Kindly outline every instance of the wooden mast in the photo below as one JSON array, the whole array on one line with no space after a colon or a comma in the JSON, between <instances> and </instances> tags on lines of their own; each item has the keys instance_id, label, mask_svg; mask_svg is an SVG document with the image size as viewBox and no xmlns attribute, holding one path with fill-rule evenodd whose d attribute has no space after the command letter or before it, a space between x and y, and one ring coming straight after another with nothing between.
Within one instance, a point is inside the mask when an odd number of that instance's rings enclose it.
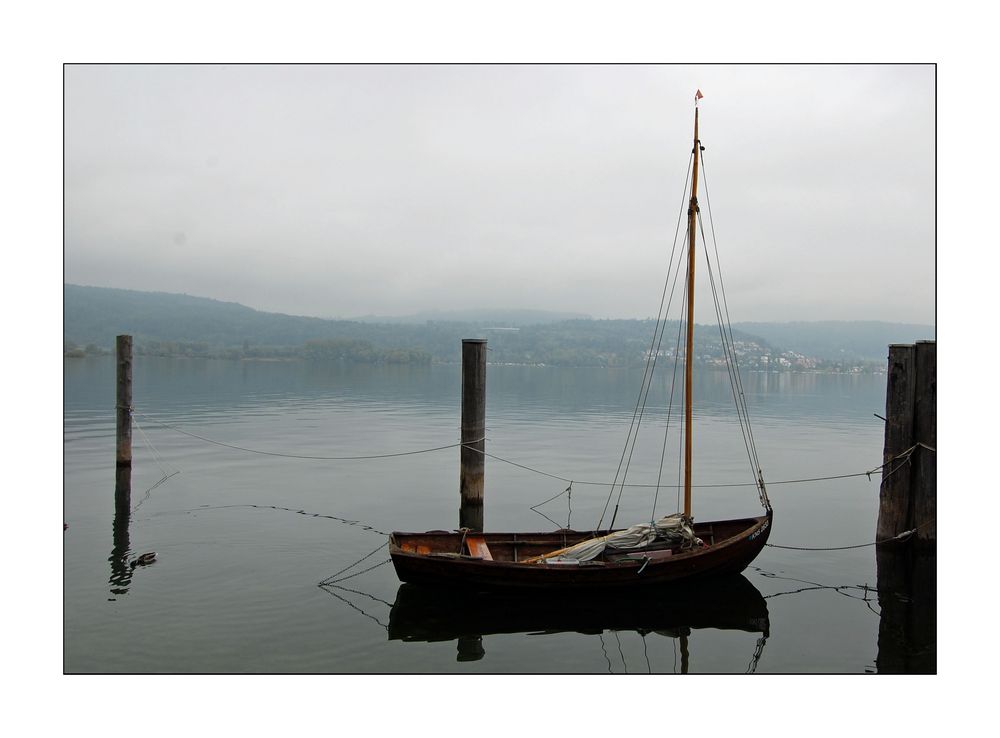
<instances>
[{"instance_id":1,"label":"wooden mast","mask_svg":"<svg viewBox=\"0 0 1000 738\"><path fill-rule=\"evenodd\" d=\"M689 251L688 257L687 294L687 323L685 365L685 446L684 469L684 516L692 517L691 493L692 485L692 415L693 393L692 367L693 353L696 229L698 206L697 197L699 156L698 113L697 101L702 94L698 91L695 101L695 111L692 186L688 214Z\"/></svg>"}]
</instances>

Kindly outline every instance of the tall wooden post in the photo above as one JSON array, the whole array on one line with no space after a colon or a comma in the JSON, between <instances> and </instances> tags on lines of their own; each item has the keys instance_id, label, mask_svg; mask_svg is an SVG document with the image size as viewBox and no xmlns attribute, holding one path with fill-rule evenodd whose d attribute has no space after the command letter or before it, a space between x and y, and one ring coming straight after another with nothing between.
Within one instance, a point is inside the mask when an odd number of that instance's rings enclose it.
<instances>
[{"instance_id":1,"label":"tall wooden post","mask_svg":"<svg viewBox=\"0 0 1000 738\"><path fill-rule=\"evenodd\" d=\"M913 445L915 365L915 346L906 344L889 345L888 369L886 399L886 422L884 436L883 464L888 464L883 470L880 492L880 504L876 535L876 541L886 540L908 529L910 515L909 496L911 469L910 463L893 459Z\"/></svg>"},{"instance_id":2,"label":"tall wooden post","mask_svg":"<svg viewBox=\"0 0 1000 738\"><path fill-rule=\"evenodd\" d=\"M128 335L119 335L116 339L116 473L115 498L116 520L119 528L124 527L127 540L127 523L130 513L132 446L131 410L132 406L132 337Z\"/></svg>"},{"instance_id":3,"label":"tall wooden post","mask_svg":"<svg viewBox=\"0 0 1000 738\"><path fill-rule=\"evenodd\" d=\"M912 481L912 495L913 525L918 529L914 537L921 546L936 545L936 451L931 451L937 447L936 434L936 341L918 341L915 345L915 356L914 443L920 443L914 457Z\"/></svg>"},{"instance_id":4,"label":"tall wooden post","mask_svg":"<svg viewBox=\"0 0 1000 738\"><path fill-rule=\"evenodd\" d=\"M132 458L132 429L131 425L132 395L132 335L118 335L116 340L117 375L116 388L116 466L131 466Z\"/></svg>"},{"instance_id":5,"label":"tall wooden post","mask_svg":"<svg viewBox=\"0 0 1000 738\"><path fill-rule=\"evenodd\" d=\"M915 345L895 344L890 346L888 368L882 482L880 488L880 504L876 540L884 541L908 530L916 529L915 539L923 545L935 545L936 538L936 342L919 340Z\"/></svg>"},{"instance_id":6,"label":"tall wooden post","mask_svg":"<svg viewBox=\"0 0 1000 738\"><path fill-rule=\"evenodd\" d=\"M883 480L881 485L877 540L882 541L876 548L878 599L881 610L876 665L880 673L936 673L936 342L920 341L913 345L893 345L889 347ZM898 534L915 529L916 533L907 542L887 541ZM896 457L912 449L905 461Z\"/></svg>"},{"instance_id":7,"label":"tall wooden post","mask_svg":"<svg viewBox=\"0 0 1000 738\"><path fill-rule=\"evenodd\" d=\"M462 343L462 390L460 472L460 507L459 526L479 531L483 531L484 523L483 504L484 494L485 458L486 372L487 341L483 339L464 339Z\"/></svg>"},{"instance_id":8,"label":"tall wooden post","mask_svg":"<svg viewBox=\"0 0 1000 738\"><path fill-rule=\"evenodd\" d=\"M131 569L128 565L127 558L130 547L129 530L131 511L132 436L131 429L132 385L132 336L119 334L116 338L116 466L115 489L115 512L113 520L113 547L109 560L111 567L110 585L112 594L119 595L127 593L131 577Z\"/></svg>"}]
</instances>

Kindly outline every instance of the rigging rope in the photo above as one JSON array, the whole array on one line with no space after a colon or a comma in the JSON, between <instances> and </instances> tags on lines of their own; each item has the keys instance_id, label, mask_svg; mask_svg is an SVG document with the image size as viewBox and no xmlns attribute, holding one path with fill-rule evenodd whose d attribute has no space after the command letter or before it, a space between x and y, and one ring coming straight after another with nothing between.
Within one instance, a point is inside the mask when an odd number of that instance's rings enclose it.
<instances>
[{"instance_id":1,"label":"rigging rope","mask_svg":"<svg viewBox=\"0 0 1000 738\"><path fill-rule=\"evenodd\" d=\"M677 340L674 349L674 358L670 389L670 393L667 404L667 415L664 429L663 440L657 478L657 486L654 496L650 519L652 523L656 518L656 509L665 460L667 453L667 444L671 418L673 410L675 389L677 384L677 370L679 363L681 338L683 331L683 319L678 324ZM679 511L681 504L680 500L681 448L682 435L678 434L678 461L677 467L678 477L678 487L675 510Z\"/></svg>"},{"instance_id":2,"label":"rigging rope","mask_svg":"<svg viewBox=\"0 0 1000 738\"><path fill-rule=\"evenodd\" d=\"M728 376L731 387L738 420L745 447L751 467L752 475L759 466L755 461L755 454L751 449L752 445L748 433L749 420L745 416L745 406L741 404L742 391L737 389L738 379L734 378L734 373L738 376L738 367L736 360L735 348L727 338L723 324L723 318L707 243L704 231L703 223L699 217L699 224L705 249L705 253L714 305L719 328L721 342L724 352ZM706 186L706 203L708 199Z\"/></svg>"},{"instance_id":3,"label":"rigging rope","mask_svg":"<svg viewBox=\"0 0 1000 738\"><path fill-rule=\"evenodd\" d=\"M659 307L657 313L657 320L654 328L650 351L646 364L643 378L629 430L615 476L615 482L617 482L631 444L633 450L641 419L640 402L643 409L652 379L652 371L655 366L655 356L657 352L654 349L657 344L657 331L662 339L661 318L665 324L664 305L667 294L667 288L670 283L670 275L676 250L680 224L683 214L684 201L687 191L694 151L689 160L675 232L673 244L670 255ZM596 528L600 528L614 492L614 485L612 485ZM617 513L617 506L612 521ZM673 289L670 294L672 301ZM676 285L676 274L674 281Z\"/></svg>"},{"instance_id":4,"label":"rigging rope","mask_svg":"<svg viewBox=\"0 0 1000 738\"><path fill-rule=\"evenodd\" d=\"M722 312L724 312L726 325L728 330L729 347L732 357L731 380L736 379L733 387L738 413L741 406L746 427L745 431L752 468L756 470L756 476L762 505L767 509L771 509L767 495L749 415L749 410L744 389L739 371L734 339L726 296L712 212L703 150L700 155L702 167L706 203L716 260L723 310L719 311L719 304L716 296L716 307L719 317L720 332L722 332ZM702 236L706 251L706 257L711 275L711 259L708 254L703 225L699 216L702 232ZM713 294L715 294L714 279L712 280ZM725 346L725 334L722 340ZM741 420L741 430L744 425Z\"/></svg>"},{"instance_id":5,"label":"rigging rope","mask_svg":"<svg viewBox=\"0 0 1000 738\"><path fill-rule=\"evenodd\" d=\"M667 322L667 316L677 285L677 279L680 273L680 263L684 253L680 253L674 280L666 308L662 316L662 323L658 318L659 334L658 339L654 328L654 340L655 346L651 346L650 355L647 359L647 365L649 369L649 379L645 386L645 390L641 395L642 401L638 420L635 425L635 431L632 437L625 466L613 516L609 527L613 528L619 508L638 437L639 427L645 414L648 397L652 384L653 374L660 349ZM680 329L683 325L683 317L686 312L682 307L682 319L678 325L679 329L678 341L680 337ZM687 283L687 279L685 279L685 290ZM675 369L676 367L676 354L675 356ZM672 384L671 395L673 391Z\"/></svg>"},{"instance_id":6,"label":"rigging rope","mask_svg":"<svg viewBox=\"0 0 1000 738\"><path fill-rule=\"evenodd\" d=\"M572 487L573 482L571 481L566 489L542 502L528 508L540 515L555 525L560 525L536 508L538 508L565 494L567 495L568 513L567 522L565 526L566 529L571 529L571 521L572 509L571 505Z\"/></svg>"}]
</instances>

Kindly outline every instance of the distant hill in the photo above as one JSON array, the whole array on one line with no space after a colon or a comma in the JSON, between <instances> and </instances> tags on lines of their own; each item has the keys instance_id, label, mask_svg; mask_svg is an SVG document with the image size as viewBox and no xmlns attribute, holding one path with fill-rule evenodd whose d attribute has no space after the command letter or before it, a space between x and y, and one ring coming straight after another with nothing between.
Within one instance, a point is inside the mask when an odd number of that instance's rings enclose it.
<instances>
[{"instance_id":1,"label":"distant hill","mask_svg":"<svg viewBox=\"0 0 1000 738\"><path fill-rule=\"evenodd\" d=\"M472 323L505 327L517 327L553 323L571 320L591 320L589 315L579 313L518 309L499 310L500 309L487 310L441 311L428 311L405 316L362 316L351 319L366 323L413 324L423 324L429 322Z\"/></svg>"},{"instance_id":2,"label":"distant hill","mask_svg":"<svg viewBox=\"0 0 1000 738\"><path fill-rule=\"evenodd\" d=\"M329 337L330 322L322 319L261 312L240 304L180 294L80 286L67 283L64 287L64 337L77 343L92 343L104 347L113 345L115 335L128 332L140 341L202 342L217 346L240 345L246 340L265 345L299 345L310 339Z\"/></svg>"},{"instance_id":3,"label":"distant hill","mask_svg":"<svg viewBox=\"0 0 1000 738\"><path fill-rule=\"evenodd\" d=\"M776 322L742 322L733 324L733 328L761 337L770 344L811 357L830 360L852 359L873 360L885 360L888 355L888 345L894 343L912 343L917 340L933 340L935 336L935 327L928 325L866 321Z\"/></svg>"},{"instance_id":4,"label":"distant hill","mask_svg":"<svg viewBox=\"0 0 1000 738\"><path fill-rule=\"evenodd\" d=\"M649 350L653 324L650 320L557 319L563 314L521 310L430 313L411 317L413 322L364 322L360 320L331 320L258 311L239 304L180 294L64 285L64 352L69 356L113 347L116 334L132 334L140 352L238 358L290 356L365 361L459 361L462 338L487 337L493 362L583 366L640 366ZM837 370L833 363L860 360L884 363L888 344L933 337L932 326L869 322L735 323L734 336L740 346L742 368L771 367L784 350L827 362L797 362L790 354L781 366ZM696 326L696 360L714 365L722 355L717 326ZM660 355L671 356L678 325L675 320L666 329Z\"/></svg>"}]
</instances>

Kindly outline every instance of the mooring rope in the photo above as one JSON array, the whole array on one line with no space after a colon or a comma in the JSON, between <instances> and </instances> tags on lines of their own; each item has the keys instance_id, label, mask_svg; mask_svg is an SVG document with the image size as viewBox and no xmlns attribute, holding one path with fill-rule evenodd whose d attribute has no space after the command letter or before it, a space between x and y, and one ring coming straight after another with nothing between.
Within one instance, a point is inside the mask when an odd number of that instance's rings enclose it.
<instances>
[{"instance_id":1,"label":"mooring rope","mask_svg":"<svg viewBox=\"0 0 1000 738\"><path fill-rule=\"evenodd\" d=\"M287 507L248 503L211 506L206 505L181 511L187 513L208 510L215 510L237 508L246 508L269 509L290 512L308 517L329 519L352 526L358 525L362 530L385 536L387 533L360 521L327 514L306 512L303 508L297 510Z\"/></svg>"},{"instance_id":2,"label":"mooring rope","mask_svg":"<svg viewBox=\"0 0 1000 738\"><path fill-rule=\"evenodd\" d=\"M467 443L461 442L429 448L402 452L347 456L328 456L293 454L259 450L227 443L206 437L163 422L146 414L132 411L163 427L214 445L250 453L286 458L313 460L371 460L401 457L434 452L463 446L494 460L543 476L571 484L606 487L620 486L623 482L604 482L588 480L577 480L551 473L495 455L475 447L479 443L488 439L484 437ZM891 463L900 459L907 460L918 447L937 453L935 448L919 442L886 462L867 471L817 477L770 481L767 485L777 485L828 481L866 476L870 479L872 475L884 470ZM720 488L759 487L758 482L697 484L693 488ZM679 487L683 485L624 483L629 488L641 488Z\"/></svg>"},{"instance_id":3,"label":"mooring rope","mask_svg":"<svg viewBox=\"0 0 1000 738\"><path fill-rule=\"evenodd\" d=\"M904 541L909 539L912 535L916 533L916 528L903 532L893 537L869 543L848 546L832 547L810 547L788 546L766 543L765 546L775 548L791 550L824 551L833 551L863 548L890 542L895 541Z\"/></svg>"},{"instance_id":4,"label":"mooring rope","mask_svg":"<svg viewBox=\"0 0 1000 738\"><path fill-rule=\"evenodd\" d=\"M211 439L163 422L142 413L138 413L149 420L164 427L211 444L240 451L262 455L289 458L315 460L369 460L409 456L455 448L462 446L462 442L436 447L404 452L351 456L326 456L294 454L266 451L244 447ZM486 439L482 438L468 443L478 443Z\"/></svg>"},{"instance_id":5,"label":"mooring rope","mask_svg":"<svg viewBox=\"0 0 1000 738\"><path fill-rule=\"evenodd\" d=\"M356 605L346 598L333 591L334 589L338 589L364 595L383 603L387 604L391 609L392 605L369 595L366 593L335 585L329 585L325 586L321 584L319 586L322 590L346 604L366 617L372 620L388 632L389 628L388 624L383 622L373 615L367 612L362 608Z\"/></svg>"},{"instance_id":6,"label":"mooring rope","mask_svg":"<svg viewBox=\"0 0 1000 738\"><path fill-rule=\"evenodd\" d=\"M166 475L146 490L141 500L131 509L130 514L135 514L135 513L143 503L149 499L151 492L157 488L172 477L180 473L180 471L175 471Z\"/></svg>"},{"instance_id":7,"label":"mooring rope","mask_svg":"<svg viewBox=\"0 0 1000 738\"><path fill-rule=\"evenodd\" d=\"M382 561L379 563L347 576L342 577L338 579L329 580L325 580L319 583L322 586L332 586L342 582L373 570L391 562L391 558Z\"/></svg>"},{"instance_id":8,"label":"mooring rope","mask_svg":"<svg viewBox=\"0 0 1000 738\"><path fill-rule=\"evenodd\" d=\"M766 543L765 546L776 548L792 550L827 551L844 550L868 547L897 541L902 542L907 540L915 534L920 529L934 523L936 519L933 518L913 528L891 537L869 543L837 547L810 547L788 546Z\"/></svg>"},{"instance_id":9,"label":"mooring rope","mask_svg":"<svg viewBox=\"0 0 1000 738\"><path fill-rule=\"evenodd\" d=\"M870 479L872 475L878 473L895 460L905 457L912 452L913 448L868 471L828 476L771 481L766 484L775 485L826 481L866 476ZM610 487L614 483L583 480L575 480L512 461L478 449L473 449L487 457L539 475L565 482L580 485ZM758 487L756 482L739 483L694 484L692 488L717 488ZM676 487L684 485L676 485L628 483L624 486L639 488ZM619 486L620 482L613 485Z\"/></svg>"},{"instance_id":10,"label":"mooring rope","mask_svg":"<svg viewBox=\"0 0 1000 738\"><path fill-rule=\"evenodd\" d=\"M332 585L337 583L354 577L388 563L392 559L388 559L366 569L344 577L336 578L341 574L352 569L384 548L388 546L388 542L385 542L372 551L346 567L335 573L329 577L319 582L318 586Z\"/></svg>"},{"instance_id":11,"label":"mooring rope","mask_svg":"<svg viewBox=\"0 0 1000 738\"><path fill-rule=\"evenodd\" d=\"M134 418L134 410L129 408L130 413L137 429L149 448L154 459L154 460L166 479L173 474L168 473L161 462L161 458L152 442L146 434L138 420Z\"/></svg>"},{"instance_id":12,"label":"mooring rope","mask_svg":"<svg viewBox=\"0 0 1000 738\"><path fill-rule=\"evenodd\" d=\"M157 450L139 422L134 417L134 413L133 408L129 407L128 409L137 429L149 448L155 462L160 469L163 475L159 480L146 490L141 500L131 509L130 514L134 514L142 504L148 500L152 492L172 477L180 473L179 468L170 473L165 469Z\"/></svg>"},{"instance_id":13,"label":"mooring rope","mask_svg":"<svg viewBox=\"0 0 1000 738\"><path fill-rule=\"evenodd\" d=\"M761 576L771 579L777 579L801 583L809 586L793 590L782 591L764 595L764 599L768 599L783 596L803 593L808 591L831 590L843 596L864 602L870 611L875 612L870 603L869 594L883 595L892 593L892 590L881 590L876 586L868 584L826 585L798 578L779 575L756 566L749 567L758 572ZM860 598L846 591L851 589L862 590L864 594Z\"/></svg>"}]
</instances>

